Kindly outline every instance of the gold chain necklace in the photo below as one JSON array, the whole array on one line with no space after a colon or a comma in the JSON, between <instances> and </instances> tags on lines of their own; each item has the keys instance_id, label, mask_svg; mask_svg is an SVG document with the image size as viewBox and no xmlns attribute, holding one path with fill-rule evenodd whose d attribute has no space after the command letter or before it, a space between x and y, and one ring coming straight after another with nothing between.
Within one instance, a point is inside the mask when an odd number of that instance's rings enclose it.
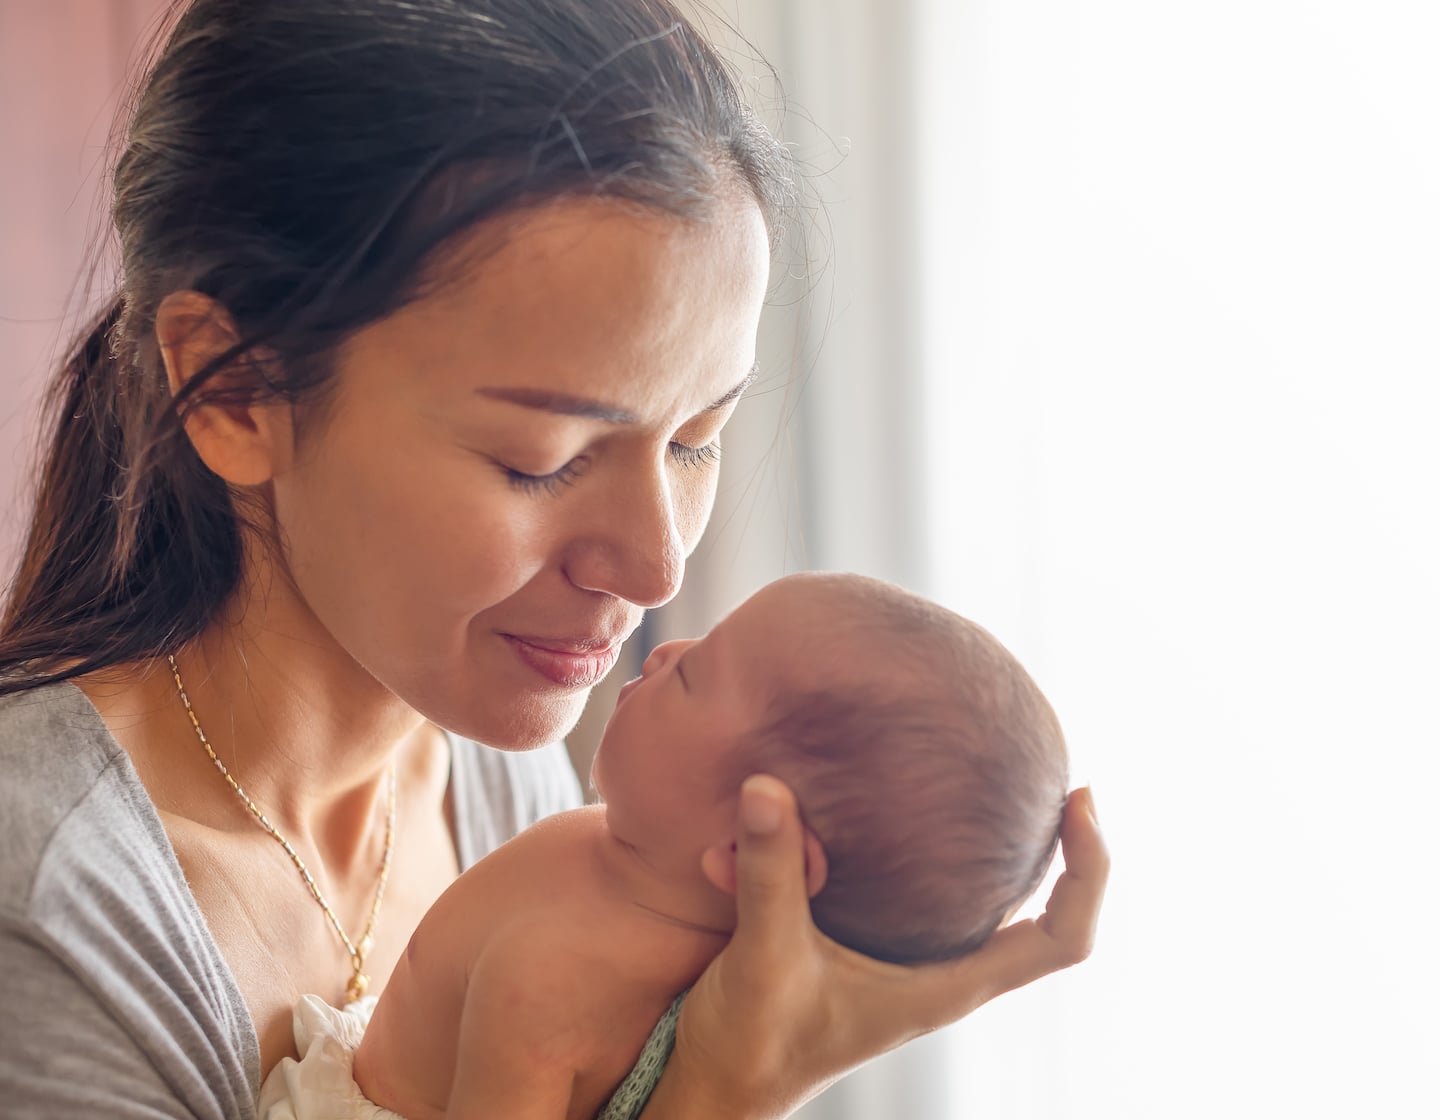
<instances>
[{"instance_id":1,"label":"gold chain necklace","mask_svg":"<svg viewBox=\"0 0 1440 1120\"><path fill-rule=\"evenodd\" d=\"M321 908L351 957L352 975L346 986L347 999L352 1002L363 997L370 979L364 971L365 960L373 946L373 932L384 895L391 865L396 811L396 771L392 761L388 776L388 799L384 847L376 890L364 930L358 942L354 942L347 934L303 861L289 842L250 798L218 757L205 735L191 705L174 656L168 658L178 692L200 741L214 766L262 827L279 843L298 871L310 893Z\"/></svg>"}]
</instances>

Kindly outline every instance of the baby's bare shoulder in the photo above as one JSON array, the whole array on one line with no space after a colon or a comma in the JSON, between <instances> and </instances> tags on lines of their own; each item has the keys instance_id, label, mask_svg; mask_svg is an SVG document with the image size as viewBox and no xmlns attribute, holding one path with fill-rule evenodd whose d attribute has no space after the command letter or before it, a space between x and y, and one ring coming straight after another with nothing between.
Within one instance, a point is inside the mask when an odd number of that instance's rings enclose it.
<instances>
[{"instance_id":1,"label":"baby's bare shoulder","mask_svg":"<svg viewBox=\"0 0 1440 1120\"><path fill-rule=\"evenodd\" d=\"M637 936L648 923L637 920L638 911L610 888L598 865L597 847L609 841L601 806L556 815L525 831L465 874L459 893L472 904L458 909L452 924L462 926L462 911L487 910L485 938L475 958L475 969L483 985L498 983L517 998L528 992L536 1006L564 1009L569 1020L590 1023L604 1015L645 970L645 938Z\"/></svg>"},{"instance_id":2,"label":"baby's bare shoulder","mask_svg":"<svg viewBox=\"0 0 1440 1120\"><path fill-rule=\"evenodd\" d=\"M462 930L471 938L509 926L546 924L554 910L564 910L581 901L588 892L587 877L581 874L585 851L604 824L591 808L581 808L545 819L508 841L463 872L435 902L421 923L420 932L436 940L442 930Z\"/></svg>"},{"instance_id":3,"label":"baby's bare shoulder","mask_svg":"<svg viewBox=\"0 0 1440 1120\"><path fill-rule=\"evenodd\" d=\"M494 932L473 962L466 980L466 1004L484 1007L476 1021L489 1023L506 1036L502 1044L515 1060L534 1060L580 1073L591 1067L606 1045L606 1011L619 998L613 954L624 949L592 915L575 912L564 923L521 920L508 922ZM487 1042L496 1043L493 1033L480 1028L472 1038L472 1042L492 1033Z\"/></svg>"}]
</instances>

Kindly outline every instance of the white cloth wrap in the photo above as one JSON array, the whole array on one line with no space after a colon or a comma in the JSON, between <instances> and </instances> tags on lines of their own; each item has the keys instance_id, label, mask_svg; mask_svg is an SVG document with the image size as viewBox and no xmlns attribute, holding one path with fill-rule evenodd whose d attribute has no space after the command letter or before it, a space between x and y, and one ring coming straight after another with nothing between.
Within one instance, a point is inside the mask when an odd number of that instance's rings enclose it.
<instances>
[{"instance_id":1,"label":"white cloth wrap","mask_svg":"<svg viewBox=\"0 0 1440 1120\"><path fill-rule=\"evenodd\" d=\"M306 995L297 1003L294 1013L294 1036L300 1060L287 1057L274 1067L262 1086L257 1109L260 1120L405 1120L398 1114L369 1102L354 1081L353 1058L378 1000L371 995L337 1010L316 996Z\"/></svg>"}]
</instances>

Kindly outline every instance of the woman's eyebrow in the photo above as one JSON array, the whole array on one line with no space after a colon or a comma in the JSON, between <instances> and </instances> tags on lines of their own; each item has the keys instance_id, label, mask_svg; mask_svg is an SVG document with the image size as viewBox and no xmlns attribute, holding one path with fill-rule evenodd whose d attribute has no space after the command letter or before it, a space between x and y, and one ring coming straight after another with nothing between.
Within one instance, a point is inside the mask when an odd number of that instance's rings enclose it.
<instances>
[{"instance_id":1,"label":"woman's eyebrow","mask_svg":"<svg viewBox=\"0 0 1440 1120\"><path fill-rule=\"evenodd\" d=\"M529 388L486 387L475 390L477 395L509 402L533 409L619 424L635 424L639 418L628 410L589 399L561 393Z\"/></svg>"},{"instance_id":2,"label":"woman's eyebrow","mask_svg":"<svg viewBox=\"0 0 1440 1120\"><path fill-rule=\"evenodd\" d=\"M759 376L759 366L758 361L740 382L730 390L708 406L704 411L708 412L718 410L741 396Z\"/></svg>"},{"instance_id":3,"label":"woman's eyebrow","mask_svg":"<svg viewBox=\"0 0 1440 1120\"><path fill-rule=\"evenodd\" d=\"M640 418L631 411L591 399L545 390L521 387L485 387L474 390L477 395L509 402L533 409L619 424L635 424ZM759 375L758 362L738 384L705 408L705 412L716 411L742 395Z\"/></svg>"}]
</instances>

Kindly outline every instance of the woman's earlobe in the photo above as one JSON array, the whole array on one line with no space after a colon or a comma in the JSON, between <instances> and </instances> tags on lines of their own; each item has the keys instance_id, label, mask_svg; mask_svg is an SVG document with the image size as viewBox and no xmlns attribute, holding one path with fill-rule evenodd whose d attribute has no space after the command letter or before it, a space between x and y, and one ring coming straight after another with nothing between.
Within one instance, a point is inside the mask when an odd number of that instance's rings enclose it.
<instances>
[{"instance_id":1,"label":"woman's earlobe","mask_svg":"<svg viewBox=\"0 0 1440 1120\"><path fill-rule=\"evenodd\" d=\"M184 430L197 454L211 471L234 486L256 486L269 482L288 460L292 436L289 408L281 402L259 399L246 403L203 403L185 411ZM236 327L224 307L209 297L195 291L178 291L167 295L157 308L155 330L170 393L176 396L201 370L240 341ZM226 370L213 375L221 381L227 377ZM249 359L242 357L237 366Z\"/></svg>"}]
</instances>

